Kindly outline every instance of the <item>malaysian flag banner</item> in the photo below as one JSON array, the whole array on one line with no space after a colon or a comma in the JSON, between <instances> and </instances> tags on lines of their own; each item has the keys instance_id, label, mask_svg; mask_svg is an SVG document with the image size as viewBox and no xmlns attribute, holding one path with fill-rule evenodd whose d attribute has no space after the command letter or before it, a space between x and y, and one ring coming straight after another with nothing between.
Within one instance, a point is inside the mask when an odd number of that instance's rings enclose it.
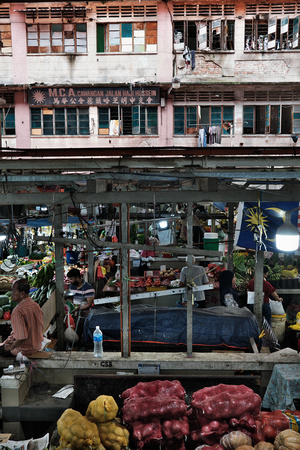
<instances>
[{"instance_id":1,"label":"malaysian flag banner","mask_svg":"<svg viewBox=\"0 0 300 450\"><path fill-rule=\"evenodd\" d=\"M276 252L280 251L276 248L275 239L277 230L285 221L287 211L291 211L291 221L294 226L299 227L299 221L298 217L299 213L299 202L243 202L239 204L236 224L234 245L246 249L256 249L255 232L261 235L263 245L260 249L272 252Z\"/></svg>"}]
</instances>

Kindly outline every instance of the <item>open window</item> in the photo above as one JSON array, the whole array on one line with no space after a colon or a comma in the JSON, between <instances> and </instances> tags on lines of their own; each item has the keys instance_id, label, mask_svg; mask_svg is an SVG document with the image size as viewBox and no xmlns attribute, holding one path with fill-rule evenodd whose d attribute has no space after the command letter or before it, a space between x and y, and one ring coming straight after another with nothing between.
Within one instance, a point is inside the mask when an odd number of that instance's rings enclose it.
<instances>
[{"instance_id":1,"label":"open window","mask_svg":"<svg viewBox=\"0 0 300 450\"><path fill-rule=\"evenodd\" d=\"M203 127L207 129L212 126L218 127L222 127L222 134L230 134L230 130L233 125L233 113L234 109L233 106L206 106L199 105L195 106L174 106L174 135L195 135L199 132L199 127Z\"/></svg>"},{"instance_id":2,"label":"open window","mask_svg":"<svg viewBox=\"0 0 300 450\"><path fill-rule=\"evenodd\" d=\"M110 130L112 126L113 121L115 126L118 122L118 134L125 135L158 135L157 106L149 106L135 105L133 106L124 106L102 107L98 107L99 127L99 135L103 135L110 134Z\"/></svg>"},{"instance_id":3,"label":"open window","mask_svg":"<svg viewBox=\"0 0 300 450\"><path fill-rule=\"evenodd\" d=\"M275 49L276 43L276 27L277 21L276 17L268 20L268 50Z\"/></svg>"},{"instance_id":4,"label":"open window","mask_svg":"<svg viewBox=\"0 0 300 450\"><path fill-rule=\"evenodd\" d=\"M299 48L299 16L291 18L287 16L280 19L273 17L269 19L263 19L255 18L245 21L245 50L269 51L278 50L290 50Z\"/></svg>"},{"instance_id":5,"label":"open window","mask_svg":"<svg viewBox=\"0 0 300 450\"><path fill-rule=\"evenodd\" d=\"M204 50L212 50L216 51L221 50L234 50L234 28L235 23L234 20L218 19L203 21L176 21L174 27L174 50L183 50L186 46L191 50L203 51Z\"/></svg>"},{"instance_id":6,"label":"open window","mask_svg":"<svg viewBox=\"0 0 300 450\"><path fill-rule=\"evenodd\" d=\"M298 115L299 106L295 105L294 107L290 105L256 105L254 106L244 106L243 119L244 123L243 130L243 134L290 134L295 131L293 127L298 127L300 120L300 114Z\"/></svg>"}]
</instances>

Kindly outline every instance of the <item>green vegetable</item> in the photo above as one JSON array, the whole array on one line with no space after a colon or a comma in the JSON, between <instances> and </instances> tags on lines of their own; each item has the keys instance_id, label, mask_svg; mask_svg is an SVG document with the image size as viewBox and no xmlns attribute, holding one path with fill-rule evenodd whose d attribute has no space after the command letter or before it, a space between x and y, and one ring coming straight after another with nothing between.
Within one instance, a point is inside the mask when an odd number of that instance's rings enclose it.
<instances>
[{"instance_id":1,"label":"green vegetable","mask_svg":"<svg viewBox=\"0 0 300 450\"><path fill-rule=\"evenodd\" d=\"M2 308L0 306L0 320L3 316L4 312Z\"/></svg>"},{"instance_id":2,"label":"green vegetable","mask_svg":"<svg viewBox=\"0 0 300 450\"><path fill-rule=\"evenodd\" d=\"M3 311L4 312L9 311L10 313L11 309L11 304L9 303L5 305L2 305L1 307Z\"/></svg>"},{"instance_id":3,"label":"green vegetable","mask_svg":"<svg viewBox=\"0 0 300 450\"><path fill-rule=\"evenodd\" d=\"M0 308L3 305L5 305L9 303L10 299L7 295L0 295Z\"/></svg>"}]
</instances>

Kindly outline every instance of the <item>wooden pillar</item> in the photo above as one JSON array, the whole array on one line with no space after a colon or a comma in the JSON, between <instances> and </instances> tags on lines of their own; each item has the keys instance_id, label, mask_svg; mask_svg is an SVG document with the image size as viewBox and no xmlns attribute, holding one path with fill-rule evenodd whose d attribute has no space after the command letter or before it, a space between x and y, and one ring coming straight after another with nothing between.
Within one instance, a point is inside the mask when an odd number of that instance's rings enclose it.
<instances>
[{"instance_id":1,"label":"wooden pillar","mask_svg":"<svg viewBox=\"0 0 300 450\"><path fill-rule=\"evenodd\" d=\"M227 269L229 270L233 270L233 253L234 233L234 204L229 202L228 207L228 248Z\"/></svg>"},{"instance_id":2,"label":"wooden pillar","mask_svg":"<svg viewBox=\"0 0 300 450\"><path fill-rule=\"evenodd\" d=\"M120 316L121 338L121 355L126 358L130 356L131 347L130 316L130 271L129 250L122 246L120 252L120 271L121 287L120 298L121 312ZM128 244L129 225L128 224L128 205L123 202L120 206L121 244Z\"/></svg>"},{"instance_id":3,"label":"wooden pillar","mask_svg":"<svg viewBox=\"0 0 300 450\"><path fill-rule=\"evenodd\" d=\"M56 318L57 336L58 342L57 344L59 352L65 349L64 336L64 324L63 322L65 313L64 308L64 268L63 249L63 245L59 243L55 242L55 265L56 287L55 294L56 292ZM57 205L55 208L54 225L54 237L60 237L60 233L62 229L62 209L60 205Z\"/></svg>"},{"instance_id":4,"label":"wooden pillar","mask_svg":"<svg viewBox=\"0 0 300 450\"><path fill-rule=\"evenodd\" d=\"M257 319L258 323L261 328L262 325L262 315L263 295L264 297L263 290L263 275L264 255L264 251L258 249L255 264L255 269L254 288L255 292L254 309L254 313Z\"/></svg>"},{"instance_id":5,"label":"wooden pillar","mask_svg":"<svg viewBox=\"0 0 300 450\"><path fill-rule=\"evenodd\" d=\"M192 288L187 287L187 356L192 356L193 332L193 316L192 293ZM189 201L187 211L187 248L193 248L193 203ZM192 260L193 256L190 254L188 254L187 261L187 282L192 279Z\"/></svg>"}]
</instances>

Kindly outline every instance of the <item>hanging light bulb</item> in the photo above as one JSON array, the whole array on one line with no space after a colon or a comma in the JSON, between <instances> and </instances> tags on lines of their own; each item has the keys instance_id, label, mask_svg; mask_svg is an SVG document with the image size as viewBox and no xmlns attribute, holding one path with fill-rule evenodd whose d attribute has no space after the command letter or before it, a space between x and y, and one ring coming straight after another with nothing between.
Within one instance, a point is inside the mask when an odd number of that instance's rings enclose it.
<instances>
[{"instance_id":1,"label":"hanging light bulb","mask_svg":"<svg viewBox=\"0 0 300 450\"><path fill-rule=\"evenodd\" d=\"M284 224L280 226L277 230L276 237L276 245L277 249L286 252L296 251L299 247L299 232L297 228L291 223L291 213L289 210L286 214L286 219Z\"/></svg>"}]
</instances>

